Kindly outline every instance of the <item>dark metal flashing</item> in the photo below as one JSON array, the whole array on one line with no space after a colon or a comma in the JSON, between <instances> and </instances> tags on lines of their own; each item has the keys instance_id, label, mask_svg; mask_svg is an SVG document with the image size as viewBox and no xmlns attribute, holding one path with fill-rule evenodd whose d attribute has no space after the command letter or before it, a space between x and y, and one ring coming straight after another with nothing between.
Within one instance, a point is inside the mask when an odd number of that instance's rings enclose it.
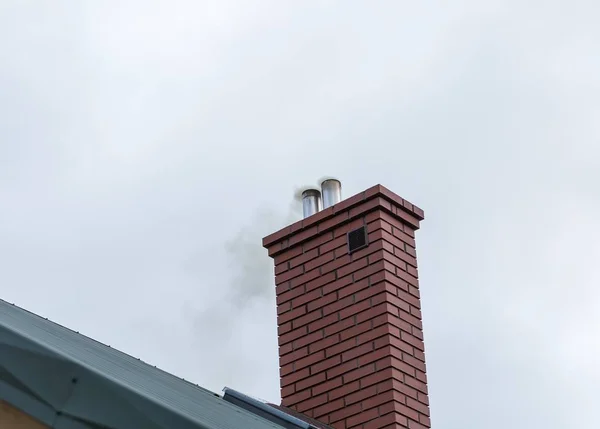
<instances>
[{"instance_id":1,"label":"dark metal flashing","mask_svg":"<svg viewBox=\"0 0 600 429\"><path fill-rule=\"evenodd\" d=\"M288 429L334 429L329 426L321 422L289 408L261 401L244 394L238 391L225 387L223 390L224 394L223 399L248 410Z\"/></svg>"},{"instance_id":2,"label":"dark metal flashing","mask_svg":"<svg viewBox=\"0 0 600 429\"><path fill-rule=\"evenodd\" d=\"M235 390L225 387L223 390L224 394L223 399L282 426L288 429L317 429L306 422L290 415L267 404Z\"/></svg>"},{"instance_id":3,"label":"dark metal flashing","mask_svg":"<svg viewBox=\"0 0 600 429\"><path fill-rule=\"evenodd\" d=\"M286 413L292 416L294 416L308 423L312 426L317 429L334 429L334 428L320 421L310 417L304 414L285 406L273 404L269 403L268 405Z\"/></svg>"}]
</instances>

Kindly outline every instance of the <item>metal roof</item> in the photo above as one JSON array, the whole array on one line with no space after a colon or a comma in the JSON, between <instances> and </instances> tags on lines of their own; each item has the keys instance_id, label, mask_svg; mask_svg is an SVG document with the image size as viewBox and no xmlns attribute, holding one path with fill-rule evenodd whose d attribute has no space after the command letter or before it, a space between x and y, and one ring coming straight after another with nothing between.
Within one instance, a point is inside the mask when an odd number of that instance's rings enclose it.
<instances>
[{"instance_id":1,"label":"metal roof","mask_svg":"<svg viewBox=\"0 0 600 429\"><path fill-rule=\"evenodd\" d=\"M218 395L170 374L119 351L4 301L0 299L0 397L50 427L57 429L283 429L281 426L226 401Z\"/></svg>"}]
</instances>

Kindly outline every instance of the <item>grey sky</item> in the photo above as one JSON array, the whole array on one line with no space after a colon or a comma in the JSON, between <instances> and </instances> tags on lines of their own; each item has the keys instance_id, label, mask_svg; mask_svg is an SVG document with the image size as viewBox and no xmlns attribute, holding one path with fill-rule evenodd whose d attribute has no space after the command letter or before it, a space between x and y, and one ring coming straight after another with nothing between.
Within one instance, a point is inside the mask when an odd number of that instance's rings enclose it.
<instances>
[{"instance_id":1,"label":"grey sky","mask_svg":"<svg viewBox=\"0 0 600 429\"><path fill-rule=\"evenodd\" d=\"M65 1L0 1L0 296L217 392L226 385L266 399L279 401L274 294L270 261L260 246L260 237L286 224L295 214L289 210L294 188L329 174L343 179L345 197L379 182L423 208L427 214L418 241L433 427L440 429L469 428L599 428L596 401L600 394L600 268L600 168L600 4L596 1L318 1Z\"/></svg>"}]
</instances>

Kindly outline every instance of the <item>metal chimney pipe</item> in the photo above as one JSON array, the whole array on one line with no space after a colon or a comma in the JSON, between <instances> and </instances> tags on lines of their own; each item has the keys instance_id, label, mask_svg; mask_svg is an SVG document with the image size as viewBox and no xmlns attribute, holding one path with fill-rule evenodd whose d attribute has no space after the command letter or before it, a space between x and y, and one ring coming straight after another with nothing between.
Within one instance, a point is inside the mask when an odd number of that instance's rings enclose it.
<instances>
[{"instance_id":1,"label":"metal chimney pipe","mask_svg":"<svg viewBox=\"0 0 600 429\"><path fill-rule=\"evenodd\" d=\"M341 191L341 181L334 179L328 179L321 182L321 187L323 199L323 208L325 209L334 205L340 202L342 198Z\"/></svg>"},{"instance_id":2,"label":"metal chimney pipe","mask_svg":"<svg viewBox=\"0 0 600 429\"><path fill-rule=\"evenodd\" d=\"M303 217L306 218L322 210L321 192L317 189L308 189L302 192Z\"/></svg>"}]
</instances>

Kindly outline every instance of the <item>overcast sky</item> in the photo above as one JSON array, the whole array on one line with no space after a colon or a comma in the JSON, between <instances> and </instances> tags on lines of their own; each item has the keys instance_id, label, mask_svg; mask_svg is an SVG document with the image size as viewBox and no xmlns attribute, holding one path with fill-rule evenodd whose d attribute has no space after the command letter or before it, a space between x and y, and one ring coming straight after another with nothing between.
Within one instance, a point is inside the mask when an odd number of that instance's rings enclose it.
<instances>
[{"instance_id":1,"label":"overcast sky","mask_svg":"<svg viewBox=\"0 0 600 429\"><path fill-rule=\"evenodd\" d=\"M49 318L217 392L226 386L272 401L280 401L272 266L260 239L294 219L298 211L289 205L295 188L331 174L342 179L346 197L380 182L425 210L426 218L417 236L432 417L435 429L600 428L600 261L600 2L590 1L349 1L161 1L5 0L0 2L0 297Z\"/></svg>"}]
</instances>

